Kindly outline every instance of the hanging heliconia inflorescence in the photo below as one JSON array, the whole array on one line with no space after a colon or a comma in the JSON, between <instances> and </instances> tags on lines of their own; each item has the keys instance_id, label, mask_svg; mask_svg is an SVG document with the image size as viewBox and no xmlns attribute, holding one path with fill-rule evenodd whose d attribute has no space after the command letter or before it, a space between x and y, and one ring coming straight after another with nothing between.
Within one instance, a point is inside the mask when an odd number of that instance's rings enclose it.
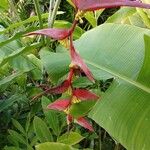
<instances>
[{"instance_id":1,"label":"hanging heliconia inflorescence","mask_svg":"<svg viewBox=\"0 0 150 150\"><path fill-rule=\"evenodd\" d=\"M124 6L136 7L149 9L150 8L150 4L145 4L143 3L139 0L72 0L73 3L75 7L76 13L74 21L71 28L69 29L63 29L51 28L43 29L36 31L28 33L27 35L43 35L47 36L56 40L65 40L65 39L69 40L69 50L70 54L71 62L69 66L70 70L68 74L68 76L62 84L56 87L51 88L47 90L46 89L46 93L57 94L66 93L64 92L69 91L69 98L65 99L59 99L48 105L47 109L51 109L65 112L67 116L67 123L69 124L73 121L74 121L78 124L91 131L95 131L94 130L92 126L85 118L86 117L73 118L75 117L70 114L70 107L75 103L79 103L83 101L96 100L100 99L98 98L100 97L90 91L86 90L87 89L74 88L72 84L73 80L73 77L76 76L76 72L84 73L88 79L94 82L94 78L91 72L80 56L78 52L76 50L73 43L73 33L77 24L81 19L87 11L94 11L100 9L106 8L110 8Z\"/></svg>"}]
</instances>

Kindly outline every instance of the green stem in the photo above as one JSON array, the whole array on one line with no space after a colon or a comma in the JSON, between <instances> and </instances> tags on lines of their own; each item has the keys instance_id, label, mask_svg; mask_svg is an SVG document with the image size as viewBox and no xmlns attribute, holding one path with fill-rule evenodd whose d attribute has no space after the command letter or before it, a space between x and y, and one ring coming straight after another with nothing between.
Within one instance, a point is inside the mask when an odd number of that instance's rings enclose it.
<instances>
[{"instance_id":1,"label":"green stem","mask_svg":"<svg viewBox=\"0 0 150 150\"><path fill-rule=\"evenodd\" d=\"M37 16L38 16L40 29L44 28L43 27L43 21L42 20L40 8L39 4L39 0L32 0L34 1L34 5L36 10ZM44 37L40 38L42 39L42 43L44 43Z\"/></svg>"},{"instance_id":2,"label":"green stem","mask_svg":"<svg viewBox=\"0 0 150 150\"><path fill-rule=\"evenodd\" d=\"M48 26L49 28L51 23L49 22L51 22L51 18L53 10L55 4L55 0L50 0L49 13L48 22Z\"/></svg>"},{"instance_id":3,"label":"green stem","mask_svg":"<svg viewBox=\"0 0 150 150\"><path fill-rule=\"evenodd\" d=\"M101 150L102 148L102 143L101 139L102 141L101 136L101 127L99 127L98 136L99 137L98 140L98 150Z\"/></svg>"},{"instance_id":4,"label":"green stem","mask_svg":"<svg viewBox=\"0 0 150 150\"><path fill-rule=\"evenodd\" d=\"M56 0L55 5L53 11L49 20L49 27L52 28L54 24L54 22L56 18L57 13L61 0Z\"/></svg>"},{"instance_id":5,"label":"green stem","mask_svg":"<svg viewBox=\"0 0 150 150\"><path fill-rule=\"evenodd\" d=\"M43 24L41 14L39 3L39 1L37 0L33 0L34 2L35 7L36 11L39 21L40 29L44 28L43 27Z\"/></svg>"}]
</instances>

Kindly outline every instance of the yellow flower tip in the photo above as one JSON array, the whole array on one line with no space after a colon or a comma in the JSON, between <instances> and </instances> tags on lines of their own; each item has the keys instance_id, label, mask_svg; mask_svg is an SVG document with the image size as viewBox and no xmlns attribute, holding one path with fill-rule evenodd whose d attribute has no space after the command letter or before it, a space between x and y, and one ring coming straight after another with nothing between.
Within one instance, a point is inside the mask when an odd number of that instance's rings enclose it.
<instances>
[{"instance_id":1,"label":"yellow flower tip","mask_svg":"<svg viewBox=\"0 0 150 150\"><path fill-rule=\"evenodd\" d=\"M73 96L72 101L72 103L77 104L75 103L80 103L82 101L75 96Z\"/></svg>"},{"instance_id":2,"label":"yellow flower tip","mask_svg":"<svg viewBox=\"0 0 150 150\"><path fill-rule=\"evenodd\" d=\"M72 95L72 88L70 86L67 91L68 96L69 95Z\"/></svg>"},{"instance_id":3,"label":"yellow flower tip","mask_svg":"<svg viewBox=\"0 0 150 150\"><path fill-rule=\"evenodd\" d=\"M69 68L73 68L74 66L74 64L72 62L69 66Z\"/></svg>"},{"instance_id":4,"label":"yellow flower tip","mask_svg":"<svg viewBox=\"0 0 150 150\"><path fill-rule=\"evenodd\" d=\"M69 114L70 110L71 109L67 108L63 111L67 114Z\"/></svg>"},{"instance_id":5,"label":"yellow flower tip","mask_svg":"<svg viewBox=\"0 0 150 150\"><path fill-rule=\"evenodd\" d=\"M72 63L69 65L70 70L71 69L78 69L79 68L76 64Z\"/></svg>"},{"instance_id":6,"label":"yellow flower tip","mask_svg":"<svg viewBox=\"0 0 150 150\"><path fill-rule=\"evenodd\" d=\"M78 11L75 17L75 20L80 21L81 18L84 17L85 12L81 10L78 10Z\"/></svg>"},{"instance_id":7,"label":"yellow flower tip","mask_svg":"<svg viewBox=\"0 0 150 150\"><path fill-rule=\"evenodd\" d=\"M69 49L69 41L66 37L66 39L60 40L59 41L61 45L68 49Z\"/></svg>"},{"instance_id":8,"label":"yellow flower tip","mask_svg":"<svg viewBox=\"0 0 150 150\"><path fill-rule=\"evenodd\" d=\"M83 22L82 18L79 18L79 23L82 24L83 24Z\"/></svg>"}]
</instances>

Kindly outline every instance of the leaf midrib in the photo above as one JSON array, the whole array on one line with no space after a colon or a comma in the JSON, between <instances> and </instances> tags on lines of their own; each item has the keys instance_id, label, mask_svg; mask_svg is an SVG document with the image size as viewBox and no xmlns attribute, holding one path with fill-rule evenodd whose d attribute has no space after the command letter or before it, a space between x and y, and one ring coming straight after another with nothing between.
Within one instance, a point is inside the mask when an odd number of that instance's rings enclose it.
<instances>
[{"instance_id":1,"label":"leaf midrib","mask_svg":"<svg viewBox=\"0 0 150 150\"><path fill-rule=\"evenodd\" d=\"M146 85L145 87L144 85L129 78L128 77L115 72L105 67L98 64L96 64L92 62L85 59L85 62L88 63L88 64L93 66L99 69L109 73L109 74L113 74L112 75L125 81L126 82L131 83L129 84L133 85L138 88L144 91L145 92L149 93L150 95L150 87L149 89Z\"/></svg>"}]
</instances>

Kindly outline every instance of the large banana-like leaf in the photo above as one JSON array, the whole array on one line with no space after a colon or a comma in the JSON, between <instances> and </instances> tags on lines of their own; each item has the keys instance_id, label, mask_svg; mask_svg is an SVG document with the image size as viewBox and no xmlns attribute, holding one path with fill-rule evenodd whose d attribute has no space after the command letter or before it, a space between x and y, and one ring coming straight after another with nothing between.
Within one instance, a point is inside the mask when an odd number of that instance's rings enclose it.
<instances>
[{"instance_id":1,"label":"large banana-like leaf","mask_svg":"<svg viewBox=\"0 0 150 150\"><path fill-rule=\"evenodd\" d=\"M119 142L124 145L127 149L132 150L148 150L150 146L150 129L149 131L150 123L150 90L149 86L150 80L150 67L148 63L149 59L150 52L148 52L150 49L148 44L150 43L148 36L145 36L145 44L144 43L144 34L150 35L150 31L149 30L133 26L126 25L108 24L104 24L86 33L77 41L75 43L76 48L80 53L90 68L96 79L101 79L114 78L112 85L102 97L100 101L96 104L93 110L91 111L89 116L94 120L101 126L107 130L109 134L115 138ZM61 61L60 56L58 61L57 55L49 54L55 61L53 62L53 66L57 66L60 62L64 63L64 57L68 57L64 53ZM58 72L59 74L64 71L64 68L59 67ZM49 72L54 69L47 67ZM42 56L44 56L45 51L41 52ZM146 43L146 54L145 51L145 45ZM43 62L44 61L44 57L42 57ZM51 59L49 56L49 60Z\"/></svg>"},{"instance_id":2,"label":"large banana-like leaf","mask_svg":"<svg viewBox=\"0 0 150 150\"><path fill-rule=\"evenodd\" d=\"M100 125L105 128L108 132L128 149L131 150L145 150L149 149L150 145L150 133L149 129L150 123L150 91L149 84L150 78L149 54L150 49L148 44L148 40L145 36L146 54L144 51L144 41L143 34L145 33L149 34L149 31L140 28L128 26L116 25L104 25L91 31L85 36L82 37L78 43L77 47L81 49L83 54L86 50L85 58L90 65L93 72L97 78L101 78L102 74L104 76L109 74L110 76L114 77L114 81L110 89L103 96L101 100L96 105L93 110L90 114L90 117L96 121ZM92 40L87 41L87 37L91 37ZM91 50L90 59L88 56ZM146 55L144 62L144 53ZM141 71L142 64L143 66Z\"/></svg>"}]
</instances>

